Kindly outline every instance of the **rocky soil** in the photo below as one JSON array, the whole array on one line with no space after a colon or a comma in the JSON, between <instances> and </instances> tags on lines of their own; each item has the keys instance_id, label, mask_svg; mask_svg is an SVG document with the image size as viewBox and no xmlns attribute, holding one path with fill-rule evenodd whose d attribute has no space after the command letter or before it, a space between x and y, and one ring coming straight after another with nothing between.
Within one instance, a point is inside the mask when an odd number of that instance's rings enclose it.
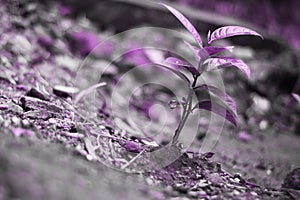
<instances>
[{"instance_id":1,"label":"rocky soil","mask_svg":"<svg viewBox=\"0 0 300 200\"><path fill-rule=\"evenodd\" d=\"M105 98L100 101L102 107L93 120L88 119L80 106L85 106L87 99L83 99L80 104L73 104L82 88L71 84L76 75L76 71L79 64L101 39L114 32L106 29L99 29L87 18L80 16L73 16L70 9L60 4L43 4L33 1L14 2L1 0L0 15L0 161L0 200L11 199L124 199L177 199L299 199L299 169L293 170L300 166L299 147L299 105L285 94L273 104L270 99L273 94L262 97L252 91L245 95L250 107L240 103L241 115L239 128L225 127L224 132L212 152L201 154L192 151L201 145L203 135L199 135L191 147L191 151L183 152L176 148L166 153L166 157L178 152L182 155L174 162L163 168L152 164L146 159L157 144L134 137L121 127L111 121L110 113L104 110ZM103 49L92 56L94 62L104 63L117 47L107 43ZM258 65L253 59L259 58L267 66L273 65L267 55L273 55L265 50L248 59L254 66L254 75ZM118 65L130 67L133 63L121 62L106 74L106 79L111 81L114 76L122 71ZM246 92L248 87L242 84L233 84L228 81L230 90L239 103L241 94L236 92L241 86ZM290 56L283 53L277 63L288 61ZM230 71L224 74L226 80L237 73ZM88 81L94 74L89 72L85 77ZM278 110L287 112L278 115ZM280 117L285 120L275 123ZM288 104L290 109L282 110ZM139 171L139 166L147 171ZM253 104L251 98L257 99Z\"/></svg>"}]
</instances>

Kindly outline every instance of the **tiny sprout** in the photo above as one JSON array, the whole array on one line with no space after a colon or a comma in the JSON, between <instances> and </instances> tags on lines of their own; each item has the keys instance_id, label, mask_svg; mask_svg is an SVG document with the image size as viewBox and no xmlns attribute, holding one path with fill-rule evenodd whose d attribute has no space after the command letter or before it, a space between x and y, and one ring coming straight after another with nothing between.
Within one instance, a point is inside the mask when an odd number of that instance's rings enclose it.
<instances>
[{"instance_id":1,"label":"tiny sprout","mask_svg":"<svg viewBox=\"0 0 300 200\"><path fill-rule=\"evenodd\" d=\"M184 42L193 53L198 65L194 66L187 62L178 58L172 57L167 57L163 63L155 63L158 65L169 70L174 73L186 83L189 88L189 95L180 103L176 100L171 100L169 103L170 108L174 109L181 104L183 108L183 113L180 121L174 135L172 142L173 145L177 143L180 133L184 126L190 114L195 109L207 110L221 116L229 122L236 126L237 124L236 118L237 118L236 106L234 100L225 92L211 85L197 85L198 78L202 75L202 73L214 70L226 68L233 66L237 68L250 79L251 75L249 66L240 59L232 57L227 57L219 56L218 54L224 51L232 52L233 46L210 46L214 41L234 36L245 35L252 35L257 36L263 39L263 38L259 33L247 28L239 26L227 26L221 27L213 31L208 31L207 40L205 44L203 44L202 40L196 29L184 15L177 10L165 4L160 4L165 7L180 21L193 37L197 44L197 46L193 46L187 42ZM200 101L193 104L192 94L197 90L204 90L208 92L219 100L218 102L206 101ZM187 77L182 71L183 70L191 74L192 80ZM298 99L296 95L295 99Z\"/></svg>"}]
</instances>

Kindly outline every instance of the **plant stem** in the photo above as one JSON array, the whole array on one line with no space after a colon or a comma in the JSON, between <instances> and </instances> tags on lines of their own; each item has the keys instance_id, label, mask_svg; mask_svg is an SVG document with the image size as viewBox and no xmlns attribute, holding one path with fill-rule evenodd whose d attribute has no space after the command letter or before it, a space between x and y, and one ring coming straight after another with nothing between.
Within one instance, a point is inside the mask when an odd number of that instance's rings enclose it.
<instances>
[{"instance_id":1,"label":"plant stem","mask_svg":"<svg viewBox=\"0 0 300 200\"><path fill-rule=\"evenodd\" d=\"M194 88L195 87L199 76L194 76L194 80L192 84L192 88Z\"/></svg>"},{"instance_id":2,"label":"plant stem","mask_svg":"<svg viewBox=\"0 0 300 200\"><path fill-rule=\"evenodd\" d=\"M187 106L189 99L187 99L187 101L183 108L184 110L181 118L177 128L175 131L175 133L172 140L172 145L176 144L177 141L180 133L181 131L181 126L183 125L184 119L187 113Z\"/></svg>"},{"instance_id":3,"label":"plant stem","mask_svg":"<svg viewBox=\"0 0 300 200\"><path fill-rule=\"evenodd\" d=\"M197 82L198 76L194 76L194 82L193 80L192 86L189 90L189 95L186 103L183 108L184 109L182 117L178 126L176 130L172 141L172 145L175 145L177 142L180 134L191 112L192 108L192 99L193 89L191 88L195 87L195 86Z\"/></svg>"}]
</instances>

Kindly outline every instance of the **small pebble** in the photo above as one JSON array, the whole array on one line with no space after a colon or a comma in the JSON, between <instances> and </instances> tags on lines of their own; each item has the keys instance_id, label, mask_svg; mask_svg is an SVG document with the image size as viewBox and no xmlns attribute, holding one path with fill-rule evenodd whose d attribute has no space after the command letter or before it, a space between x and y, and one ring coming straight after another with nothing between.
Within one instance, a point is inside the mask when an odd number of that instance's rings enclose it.
<instances>
[{"instance_id":1,"label":"small pebble","mask_svg":"<svg viewBox=\"0 0 300 200\"><path fill-rule=\"evenodd\" d=\"M9 107L7 104L0 104L0 110L7 110Z\"/></svg>"},{"instance_id":2,"label":"small pebble","mask_svg":"<svg viewBox=\"0 0 300 200\"><path fill-rule=\"evenodd\" d=\"M107 129L106 128L105 126L101 125L98 127L103 130Z\"/></svg>"},{"instance_id":3,"label":"small pebble","mask_svg":"<svg viewBox=\"0 0 300 200\"><path fill-rule=\"evenodd\" d=\"M84 135L80 133L75 133L67 132L65 133L66 135L67 136L75 138L83 138L84 136Z\"/></svg>"},{"instance_id":4,"label":"small pebble","mask_svg":"<svg viewBox=\"0 0 300 200\"><path fill-rule=\"evenodd\" d=\"M92 161L93 160L93 156L89 154L87 154L86 157L87 160Z\"/></svg>"},{"instance_id":5,"label":"small pebble","mask_svg":"<svg viewBox=\"0 0 300 200\"><path fill-rule=\"evenodd\" d=\"M199 191L189 191L188 194L189 196L194 197L198 197L199 195Z\"/></svg>"},{"instance_id":6,"label":"small pebble","mask_svg":"<svg viewBox=\"0 0 300 200\"><path fill-rule=\"evenodd\" d=\"M154 183L152 179L150 178L146 178L146 180L145 180L148 185L153 185Z\"/></svg>"},{"instance_id":7,"label":"small pebble","mask_svg":"<svg viewBox=\"0 0 300 200\"><path fill-rule=\"evenodd\" d=\"M206 196L207 198L207 195L205 191L199 191L199 197L205 198Z\"/></svg>"},{"instance_id":8,"label":"small pebble","mask_svg":"<svg viewBox=\"0 0 300 200\"><path fill-rule=\"evenodd\" d=\"M16 49L18 51L24 54L26 54L32 51L33 48L31 44L27 39L27 38L21 35L16 35L11 41L13 45Z\"/></svg>"},{"instance_id":9,"label":"small pebble","mask_svg":"<svg viewBox=\"0 0 300 200\"><path fill-rule=\"evenodd\" d=\"M136 143L131 141L128 141L125 146L126 150L130 152L137 153L141 152L140 151L140 149Z\"/></svg>"},{"instance_id":10,"label":"small pebble","mask_svg":"<svg viewBox=\"0 0 300 200\"><path fill-rule=\"evenodd\" d=\"M12 123L15 125L19 125L21 120L19 120L21 119L15 116L14 115L11 119Z\"/></svg>"},{"instance_id":11,"label":"small pebble","mask_svg":"<svg viewBox=\"0 0 300 200\"><path fill-rule=\"evenodd\" d=\"M149 141L142 139L141 138L141 142L142 142L146 145L156 147L160 146L154 141L149 142Z\"/></svg>"},{"instance_id":12,"label":"small pebble","mask_svg":"<svg viewBox=\"0 0 300 200\"><path fill-rule=\"evenodd\" d=\"M26 95L32 97L37 98L42 100L46 100L46 101L50 99L40 91L35 88L31 88L30 91L28 91Z\"/></svg>"},{"instance_id":13,"label":"small pebble","mask_svg":"<svg viewBox=\"0 0 300 200\"><path fill-rule=\"evenodd\" d=\"M188 192L188 188L183 186L182 184L176 184L174 187L174 189L181 193L186 194Z\"/></svg>"},{"instance_id":14,"label":"small pebble","mask_svg":"<svg viewBox=\"0 0 300 200\"><path fill-rule=\"evenodd\" d=\"M266 130L268 127L268 121L264 120L262 120L259 124L260 131L261 130Z\"/></svg>"},{"instance_id":15,"label":"small pebble","mask_svg":"<svg viewBox=\"0 0 300 200\"><path fill-rule=\"evenodd\" d=\"M4 66L9 68L10 66L11 68L11 64L8 59L9 58L4 57L6 56L1 56L3 57L0 57L0 61L2 61L2 65L4 65Z\"/></svg>"},{"instance_id":16,"label":"small pebble","mask_svg":"<svg viewBox=\"0 0 300 200\"><path fill-rule=\"evenodd\" d=\"M53 93L58 96L63 97L65 98L70 97L75 94L79 92L79 89L75 87L65 86L59 85L55 85L53 89Z\"/></svg>"},{"instance_id":17,"label":"small pebble","mask_svg":"<svg viewBox=\"0 0 300 200\"><path fill-rule=\"evenodd\" d=\"M233 194L236 196L240 195L240 192L237 190L233 190Z\"/></svg>"},{"instance_id":18,"label":"small pebble","mask_svg":"<svg viewBox=\"0 0 300 200\"><path fill-rule=\"evenodd\" d=\"M78 151L82 150L82 149L81 145L76 145L75 149Z\"/></svg>"},{"instance_id":19,"label":"small pebble","mask_svg":"<svg viewBox=\"0 0 300 200\"><path fill-rule=\"evenodd\" d=\"M22 56L18 56L17 60L18 58L18 63L22 65L28 65L28 63L26 59Z\"/></svg>"},{"instance_id":20,"label":"small pebble","mask_svg":"<svg viewBox=\"0 0 300 200\"><path fill-rule=\"evenodd\" d=\"M26 91L27 89L27 87L25 85L19 84L15 87L19 90L22 91Z\"/></svg>"},{"instance_id":21,"label":"small pebble","mask_svg":"<svg viewBox=\"0 0 300 200\"><path fill-rule=\"evenodd\" d=\"M28 127L30 124L29 120L25 119L23 121L22 119L22 124L24 127Z\"/></svg>"},{"instance_id":22,"label":"small pebble","mask_svg":"<svg viewBox=\"0 0 300 200\"><path fill-rule=\"evenodd\" d=\"M258 196L258 194L256 192L252 191L249 193L253 196Z\"/></svg>"},{"instance_id":23,"label":"small pebble","mask_svg":"<svg viewBox=\"0 0 300 200\"><path fill-rule=\"evenodd\" d=\"M51 124L56 124L58 122L53 118L51 118L47 121Z\"/></svg>"},{"instance_id":24,"label":"small pebble","mask_svg":"<svg viewBox=\"0 0 300 200\"><path fill-rule=\"evenodd\" d=\"M203 182L199 182L198 185L198 187L203 188L208 186L210 184Z\"/></svg>"},{"instance_id":25,"label":"small pebble","mask_svg":"<svg viewBox=\"0 0 300 200\"><path fill-rule=\"evenodd\" d=\"M259 113L266 113L269 109L270 111L271 105L271 104L269 100L265 98L261 97L257 95L254 95L253 97L254 105L253 105L255 110Z\"/></svg>"},{"instance_id":26,"label":"small pebble","mask_svg":"<svg viewBox=\"0 0 300 200\"><path fill-rule=\"evenodd\" d=\"M214 155L214 153L212 152L206 152L208 153L204 153L201 157L208 159L212 158Z\"/></svg>"}]
</instances>

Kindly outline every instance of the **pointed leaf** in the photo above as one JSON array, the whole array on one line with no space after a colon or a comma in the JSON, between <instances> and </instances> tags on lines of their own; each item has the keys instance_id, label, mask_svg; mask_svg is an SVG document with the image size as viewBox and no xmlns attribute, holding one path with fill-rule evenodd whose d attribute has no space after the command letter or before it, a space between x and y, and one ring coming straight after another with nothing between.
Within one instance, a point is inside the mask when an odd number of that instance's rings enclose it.
<instances>
[{"instance_id":1,"label":"pointed leaf","mask_svg":"<svg viewBox=\"0 0 300 200\"><path fill-rule=\"evenodd\" d=\"M217 69L219 69L227 67L234 66L238 68L240 70L245 74L246 74L249 80L251 77L251 72L249 66L246 64L240 59L229 57L215 57L213 58L209 58L207 61L207 65L208 65L206 70L209 71Z\"/></svg>"},{"instance_id":2,"label":"pointed leaf","mask_svg":"<svg viewBox=\"0 0 300 200\"><path fill-rule=\"evenodd\" d=\"M236 126L237 124L237 122L234 115L227 109L219 104L215 103L216 102L212 103L211 101L200 101L202 102L198 102L197 107L198 105L198 109L201 109L210 111L224 118L231 123Z\"/></svg>"},{"instance_id":3,"label":"pointed leaf","mask_svg":"<svg viewBox=\"0 0 300 200\"><path fill-rule=\"evenodd\" d=\"M219 98L220 98L222 102L224 102L236 117L237 117L237 113L236 106L235 102L232 97L228 95L225 91L223 91L220 89L214 86L203 84L205 85L201 85L194 88L194 90L198 89L202 89L206 90L211 93L215 95Z\"/></svg>"},{"instance_id":4,"label":"pointed leaf","mask_svg":"<svg viewBox=\"0 0 300 200\"><path fill-rule=\"evenodd\" d=\"M238 26L226 26L219 28L214 31L210 36L209 41L208 39L208 44L209 44L214 41L217 40L233 36L244 35L255 35L261 37L263 40L263 38L260 34L255 31L244 27Z\"/></svg>"},{"instance_id":5,"label":"pointed leaf","mask_svg":"<svg viewBox=\"0 0 300 200\"><path fill-rule=\"evenodd\" d=\"M169 57L164 61L167 63L172 65L176 67L183 68L189 71L192 75L197 76L201 75L200 74L196 68L195 68L190 64L177 58L173 57Z\"/></svg>"},{"instance_id":6,"label":"pointed leaf","mask_svg":"<svg viewBox=\"0 0 300 200\"><path fill-rule=\"evenodd\" d=\"M183 80L189 85L190 85L190 81L187 77L186 75L181 72L166 65L162 63L153 63L164 68L168 70L169 70L174 73Z\"/></svg>"},{"instance_id":7,"label":"pointed leaf","mask_svg":"<svg viewBox=\"0 0 300 200\"><path fill-rule=\"evenodd\" d=\"M209 30L207 36L207 42L206 40L207 44L211 35L211 30Z\"/></svg>"},{"instance_id":8,"label":"pointed leaf","mask_svg":"<svg viewBox=\"0 0 300 200\"><path fill-rule=\"evenodd\" d=\"M199 45L201 47L203 46L201 38L199 34L195 28L185 16L177 10L165 4L160 4L164 6L177 18L185 27L192 35L196 41Z\"/></svg>"}]
</instances>

